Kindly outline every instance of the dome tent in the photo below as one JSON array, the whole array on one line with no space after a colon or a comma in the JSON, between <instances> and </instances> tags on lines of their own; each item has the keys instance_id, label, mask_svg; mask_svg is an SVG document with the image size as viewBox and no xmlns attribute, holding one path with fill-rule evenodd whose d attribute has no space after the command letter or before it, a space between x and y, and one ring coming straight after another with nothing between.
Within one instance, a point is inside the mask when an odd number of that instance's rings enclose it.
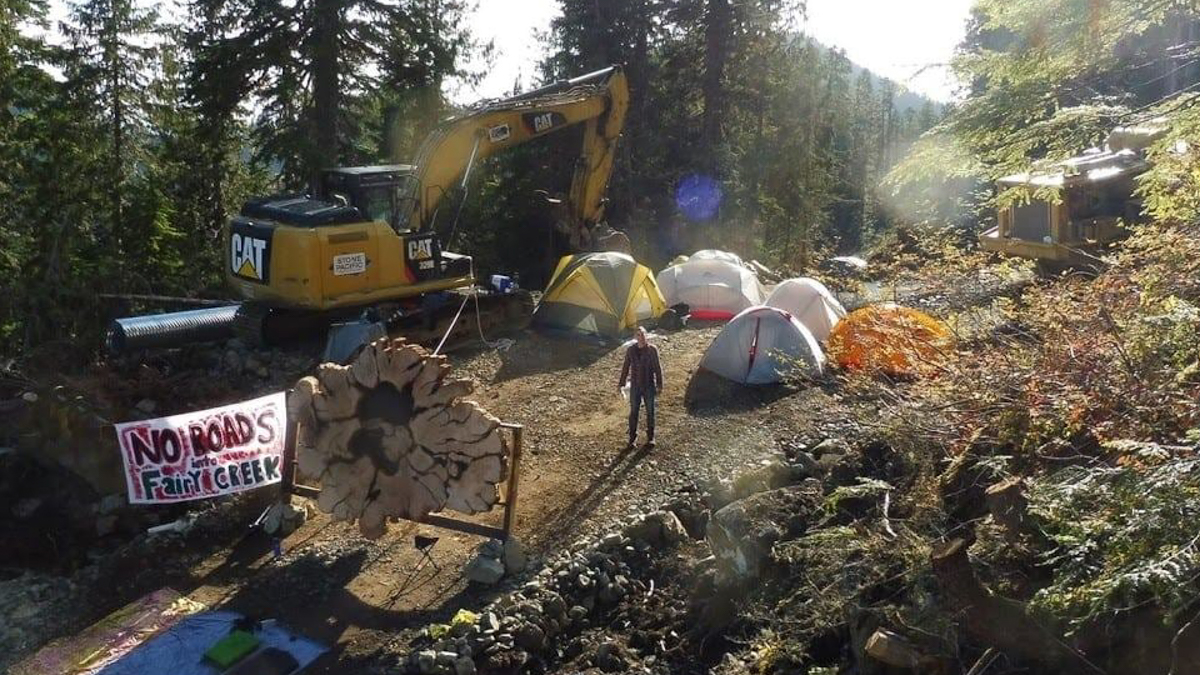
<instances>
[{"instance_id":1,"label":"dome tent","mask_svg":"<svg viewBox=\"0 0 1200 675\"><path fill-rule=\"evenodd\" d=\"M658 318L665 311L666 305L649 268L639 264L626 253L601 252L566 256L561 259L533 315L533 325L545 328L564 330L610 338L617 338L631 331L642 321Z\"/></svg>"},{"instance_id":2,"label":"dome tent","mask_svg":"<svg viewBox=\"0 0 1200 675\"><path fill-rule=\"evenodd\" d=\"M768 384L780 382L783 375L800 365L807 374L821 374L824 364L824 356L815 338L794 316L777 308L758 306L742 311L725 327L709 346L700 364L705 369L727 379L744 384Z\"/></svg>"},{"instance_id":3,"label":"dome tent","mask_svg":"<svg viewBox=\"0 0 1200 675\"><path fill-rule=\"evenodd\" d=\"M746 266L741 257L736 254L731 252L713 249L706 249L695 252L689 259L692 260L718 260L735 264L741 266Z\"/></svg>"},{"instance_id":4,"label":"dome tent","mask_svg":"<svg viewBox=\"0 0 1200 675\"><path fill-rule=\"evenodd\" d=\"M766 305L787 311L797 318L813 335L818 341L823 342L828 338L833 328L846 314L845 310L829 290L820 282L810 278L796 278L780 282L765 301Z\"/></svg>"},{"instance_id":5,"label":"dome tent","mask_svg":"<svg viewBox=\"0 0 1200 675\"><path fill-rule=\"evenodd\" d=\"M728 320L745 309L762 304L763 292L756 276L748 269L733 263L719 260L698 260L693 257L687 262L667 268L658 274L657 281L669 307L681 303L687 304L691 311L691 316L697 319Z\"/></svg>"},{"instance_id":6,"label":"dome tent","mask_svg":"<svg viewBox=\"0 0 1200 675\"><path fill-rule=\"evenodd\" d=\"M928 372L941 360L953 341L952 333L944 323L918 310L889 303L860 308L852 312L835 326L829 339L829 355L841 366L852 369L882 372L900 376L917 376Z\"/></svg>"}]
</instances>

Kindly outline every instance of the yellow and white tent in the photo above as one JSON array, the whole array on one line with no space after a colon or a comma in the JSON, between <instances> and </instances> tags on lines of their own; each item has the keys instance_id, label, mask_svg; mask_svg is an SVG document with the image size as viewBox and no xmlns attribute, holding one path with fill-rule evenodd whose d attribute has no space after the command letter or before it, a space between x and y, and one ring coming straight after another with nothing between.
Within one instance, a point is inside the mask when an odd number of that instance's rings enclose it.
<instances>
[{"instance_id":1,"label":"yellow and white tent","mask_svg":"<svg viewBox=\"0 0 1200 675\"><path fill-rule=\"evenodd\" d=\"M658 318L665 311L666 305L652 272L628 255L614 252L602 252L566 256L561 259L533 315L534 325L545 328L566 330L604 337L619 337L632 331L640 322Z\"/></svg>"}]
</instances>

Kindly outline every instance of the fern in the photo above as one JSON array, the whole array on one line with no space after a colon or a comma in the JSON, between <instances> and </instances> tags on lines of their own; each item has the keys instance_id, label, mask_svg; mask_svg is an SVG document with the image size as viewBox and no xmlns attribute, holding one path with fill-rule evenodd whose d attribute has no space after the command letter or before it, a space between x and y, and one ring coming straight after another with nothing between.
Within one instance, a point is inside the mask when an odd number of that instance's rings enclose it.
<instances>
[{"instance_id":1,"label":"fern","mask_svg":"<svg viewBox=\"0 0 1200 675\"><path fill-rule=\"evenodd\" d=\"M859 477L858 484L838 487L827 496L824 503L824 508L827 513L835 512L844 501L851 499L863 499L879 497L895 488L888 483L878 479Z\"/></svg>"},{"instance_id":2,"label":"fern","mask_svg":"<svg viewBox=\"0 0 1200 675\"><path fill-rule=\"evenodd\" d=\"M1127 443L1129 449L1161 463L1150 467L1137 464L1116 468L1068 467L1030 486L1030 508L1054 546L1041 561L1053 570L1053 583L1036 594L1033 604L1063 618L1075 627L1098 616L1115 613L1146 604L1156 604L1170 613L1181 610L1196 595L1195 581L1200 575L1200 538L1196 526L1200 512L1200 459L1161 460L1169 451L1160 445Z\"/></svg>"}]
</instances>

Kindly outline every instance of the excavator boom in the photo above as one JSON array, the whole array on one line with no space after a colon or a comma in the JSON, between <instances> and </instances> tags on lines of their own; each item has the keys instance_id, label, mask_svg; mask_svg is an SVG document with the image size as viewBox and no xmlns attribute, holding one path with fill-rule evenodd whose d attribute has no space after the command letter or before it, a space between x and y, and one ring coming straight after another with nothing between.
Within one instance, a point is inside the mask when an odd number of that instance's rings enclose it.
<instances>
[{"instance_id":1,"label":"excavator boom","mask_svg":"<svg viewBox=\"0 0 1200 675\"><path fill-rule=\"evenodd\" d=\"M617 141L630 103L625 74L619 66L613 66L504 100L483 103L449 119L428 135L418 152L415 175L401 201L409 206L400 219L401 229L415 223L419 231L431 227L440 205L468 173L473 164L505 150L579 124L584 125L582 146L568 197L568 217L573 241L585 246L588 234L603 219L605 191L612 171Z\"/></svg>"}]
</instances>

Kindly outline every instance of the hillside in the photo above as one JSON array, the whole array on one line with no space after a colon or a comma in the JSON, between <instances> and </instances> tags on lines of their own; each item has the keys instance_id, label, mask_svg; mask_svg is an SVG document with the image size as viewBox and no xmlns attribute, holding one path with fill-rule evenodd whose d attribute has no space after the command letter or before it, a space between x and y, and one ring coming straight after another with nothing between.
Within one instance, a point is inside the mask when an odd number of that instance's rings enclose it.
<instances>
[{"instance_id":1,"label":"hillside","mask_svg":"<svg viewBox=\"0 0 1200 675\"><path fill-rule=\"evenodd\" d=\"M886 84L894 88L895 92L894 105L897 113L903 115L909 112L918 113L927 106L931 106L932 114L936 117L941 117L946 106L917 92L907 89L903 84L877 74L850 59L851 79L857 79L864 71L868 73L872 86L878 89ZM810 40L820 48L823 52L840 51L836 46L831 47L809 37L800 38Z\"/></svg>"}]
</instances>

